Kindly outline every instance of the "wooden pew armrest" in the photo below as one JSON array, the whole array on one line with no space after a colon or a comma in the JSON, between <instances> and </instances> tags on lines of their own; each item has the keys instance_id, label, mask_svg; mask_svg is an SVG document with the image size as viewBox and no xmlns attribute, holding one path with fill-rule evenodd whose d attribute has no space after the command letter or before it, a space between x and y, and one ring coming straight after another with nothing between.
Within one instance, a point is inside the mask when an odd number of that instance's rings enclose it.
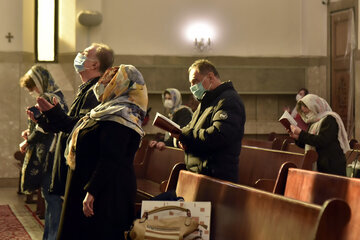
<instances>
[{"instance_id":1,"label":"wooden pew armrest","mask_svg":"<svg viewBox=\"0 0 360 240\"><path fill-rule=\"evenodd\" d=\"M257 189L269 192L273 192L275 184L275 180L273 179L259 179L255 182L254 187L254 188L258 188Z\"/></svg>"}]
</instances>

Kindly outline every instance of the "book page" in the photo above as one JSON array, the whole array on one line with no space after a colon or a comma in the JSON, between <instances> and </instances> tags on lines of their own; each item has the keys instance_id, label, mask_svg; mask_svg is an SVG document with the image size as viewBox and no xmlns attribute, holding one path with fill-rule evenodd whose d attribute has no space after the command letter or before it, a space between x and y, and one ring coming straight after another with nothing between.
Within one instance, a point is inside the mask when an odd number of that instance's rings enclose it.
<instances>
[{"instance_id":1,"label":"book page","mask_svg":"<svg viewBox=\"0 0 360 240\"><path fill-rule=\"evenodd\" d=\"M290 115L288 111L284 111L283 115L280 117L279 121L280 121L285 118L286 119L290 122L291 125L293 125L297 126L297 123L295 119Z\"/></svg>"},{"instance_id":2,"label":"book page","mask_svg":"<svg viewBox=\"0 0 360 240\"><path fill-rule=\"evenodd\" d=\"M171 133L181 133L180 126L174 122L163 115L157 112L153 122L152 125L160 128Z\"/></svg>"},{"instance_id":3,"label":"book page","mask_svg":"<svg viewBox=\"0 0 360 240\"><path fill-rule=\"evenodd\" d=\"M286 111L284 111L283 115L280 117L279 122L283 124L282 125L287 129L290 130L290 125L294 125L297 126L297 123L295 119Z\"/></svg>"}]
</instances>

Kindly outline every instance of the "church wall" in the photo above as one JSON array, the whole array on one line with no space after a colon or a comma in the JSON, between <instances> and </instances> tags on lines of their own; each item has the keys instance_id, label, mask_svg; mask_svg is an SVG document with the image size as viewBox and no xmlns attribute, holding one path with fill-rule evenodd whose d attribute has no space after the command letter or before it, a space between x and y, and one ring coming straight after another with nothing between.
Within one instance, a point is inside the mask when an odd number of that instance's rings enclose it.
<instances>
[{"instance_id":1,"label":"church wall","mask_svg":"<svg viewBox=\"0 0 360 240\"><path fill-rule=\"evenodd\" d=\"M246 107L247 120L244 134L253 136L267 134L274 131L278 133L286 133L277 120L282 113L285 105L295 106L295 95L299 87L307 86L310 91L322 95L322 87L327 77L319 77L325 74L326 64L326 59L322 57L290 57L286 58L272 57L221 57L208 57L217 66L223 81L231 80L242 98ZM13 153L18 150L18 145L22 140L20 135L22 130L26 129L27 123L25 108L35 104L35 100L29 96L26 90L20 88L18 83L19 79L33 64L33 55L26 53L14 53L0 52L0 69L1 73L0 82L0 108L3 112L0 116L0 144L1 148L0 155L0 178L14 178L18 176L18 170L15 165L16 162L13 157ZM162 112L161 93L165 88L176 87L182 91L185 104L192 97L189 88L187 69L197 57L126 55L116 55L115 65L123 63L135 65L143 74L149 90L149 105L152 109L150 114L151 120L145 128L146 133L153 134L160 131L156 128L152 127L151 123L156 112ZM60 54L58 64L43 64L52 74L65 95L68 105L73 101L77 88L81 83L72 66L74 54Z\"/></svg>"},{"instance_id":2,"label":"church wall","mask_svg":"<svg viewBox=\"0 0 360 240\"><path fill-rule=\"evenodd\" d=\"M156 133L159 129L154 129L150 124L155 113L163 111L161 100L161 92L168 87L180 88L185 102L192 97L188 83L187 68L196 58L205 57L216 63L223 81L231 80L244 101L247 117L245 133L252 136L268 133L272 131L283 133L283 129L277 121L285 105L295 105L295 95L299 87L308 87L310 91L326 97L326 51L324 51L323 32L316 29L327 29L321 22L316 22L317 18L322 19L323 11L317 4L321 1L303 0L295 0L255 1L251 0L222 2L213 0L208 1L200 0L195 2L188 0L166 1L154 0L150 2L137 0L132 1L116 0L59 0L59 62L54 64L41 64L49 69L64 92L67 102L71 103L81 82L72 65L76 53L95 41L108 43L116 52L115 64L125 63L135 65L143 74L149 89L149 105L152 109L150 123L144 128L149 133ZM32 21L33 16L31 6L35 0L0 0L0 26L4 36L10 31L14 37L9 44L3 35L0 42L0 95L0 108L3 113L0 117L0 178L16 178L18 173L13 155L22 139L20 135L26 126L25 108L36 103L18 84L19 78L34 64ZM217 29L209 52L199 53L194 49L190 40L185 38L185 28L191 20L208 20ZM87 28L76 22L76 15L81 10L97 10L103 14L103 22L99 27ZM308 9L316 9L307 14Z\"/></svg>"}]
</instances>

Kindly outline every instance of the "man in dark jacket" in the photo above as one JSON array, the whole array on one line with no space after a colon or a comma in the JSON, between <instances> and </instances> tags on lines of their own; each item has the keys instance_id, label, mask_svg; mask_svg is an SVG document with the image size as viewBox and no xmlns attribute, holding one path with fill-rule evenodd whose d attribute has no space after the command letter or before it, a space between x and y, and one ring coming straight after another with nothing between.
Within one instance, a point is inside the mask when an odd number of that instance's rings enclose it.
<instances>
[{"instance_id":1,"label":"man in dark jacket","mask_svg":"<svg viewBox=\"0 0 360 240\"><path fill-rule=\"evenodd\" d=\"M66 182L67 170L66 161L64 157L64 152L66 145L66 141L74 126L80 118L81 118L93 108L99 104L93 92L93 87L106 70L112 66L114 58L113 55L113 50L108 46L104 44L93 43L93 44L80 53L78 53L74 61L74 68L80 76L82 83L79 87L77 95L71 106L70 111L66 114L56 102L54 106L43 98L37 98L37 102L40 109L43 114L40 120L38 121L39 125L48 131L55 132L60 132L55 150L51 191L53 194L64 195Z\"/></svg>"},{"instance_id":2,"label":"man in dark jacket","mask_svg":"<svg viewBox=\"0 0 360 240\"><path fill-rule=\"evenodd\" d=\"M182 133L178 137L186 152L185 161L188 170L194 172L204 174L213 177L234 182L238 181L238 164L242 138L244 133L245 115L245 110L241 99L230 81L226 82L221 82L219 74L213 64L207 60L202 59L194 62L189 69L189 75L190 89L193 94L200 102L199 106L193 115L191 122L182 129Z\"/></svg>"}]
</instances>

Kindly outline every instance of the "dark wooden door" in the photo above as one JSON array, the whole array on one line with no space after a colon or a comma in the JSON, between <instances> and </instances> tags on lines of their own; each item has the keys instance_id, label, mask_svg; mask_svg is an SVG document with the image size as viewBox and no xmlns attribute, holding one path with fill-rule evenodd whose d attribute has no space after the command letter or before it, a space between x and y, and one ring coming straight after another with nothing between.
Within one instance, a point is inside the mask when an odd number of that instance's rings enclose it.
<instances>
[{"instance_id":1,"label":"dark wooden door","mask_svg":"<svg viewBox=\"0 0 360 240\"><path fill-rule=\"evenodd\" d=\"M354 95L352 94L354 91L354 84L352 80L352 72L353 60L352 56L353 52L351 46L352 29L353 19L353 10L351 9L335 12L330 14L331 24L331 108L340 115L347 130L351 130L354 118L353 115L353 107Z\"/></svg>"}]
</instances>

